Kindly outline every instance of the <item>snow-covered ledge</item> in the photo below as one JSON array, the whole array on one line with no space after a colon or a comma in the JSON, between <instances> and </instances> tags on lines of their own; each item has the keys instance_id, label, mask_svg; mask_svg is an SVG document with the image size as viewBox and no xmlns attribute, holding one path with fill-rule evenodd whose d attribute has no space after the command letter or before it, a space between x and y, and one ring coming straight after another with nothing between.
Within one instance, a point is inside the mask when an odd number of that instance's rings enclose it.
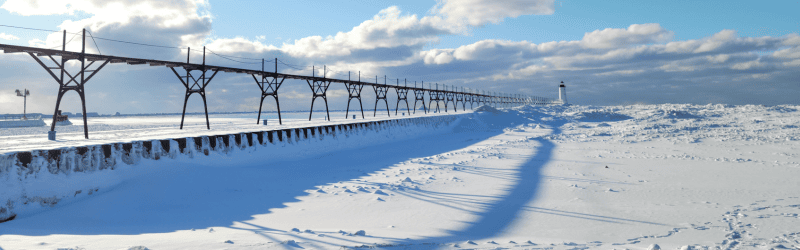
<instances>
[{"instance_id":1,"label":"snow-covered ledge","mask_svg":"<svg viewBox=\"0 0 800 250\"><path fill-rule=\"evenodd\" d=\"M284 160L351 148L358 148L428 135L450 129L463 115L440 116L378 121L242 133L108 144L0 154L0 222L11 220L20 215L34 213L54 206L68 199L78 199L100 192L136 175L138 171L150 171L188 162L214 164L221 163L228 164L240 161L265 161Z\"/></svg>"}]
</instances>

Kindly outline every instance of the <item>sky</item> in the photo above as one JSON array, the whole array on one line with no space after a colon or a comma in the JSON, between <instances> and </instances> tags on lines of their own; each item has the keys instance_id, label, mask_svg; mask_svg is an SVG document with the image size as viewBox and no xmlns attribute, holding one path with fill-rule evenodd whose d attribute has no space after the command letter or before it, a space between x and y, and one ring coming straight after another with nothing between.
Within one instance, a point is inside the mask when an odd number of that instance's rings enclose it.
<instances>
[{"instance_id":1,"label":"sky","mask_svg":"<svg viewBox=\"0 0 800 250\"><path fill-rule=\"evenodd\" d=\"M131 57L178 61L186 61L186 47L192 47L191 61L202 61L202 47L229 58L208 54L207 64L257 69L262 68L260 58L279 58L278 72L307 75L318 74L344 79L361 74L363 80L383 82L384 75L389 81L446 85L476 90L557 98L559 82L565 81L569 102L584 105L613 105L666 103L779 105L800 103L800 19L796 14L800 1L635 1L469 0L356 1L344 2L316 1L216 1L191 0L173 1L138 0L97 1L93 0L0 0L0 43L40 47L61 47L62 33L13 28L7 26L74 32L86 29L94 37L162 46L166 48L98 40L87 42L87 52ZM103 68L86 86L88 112L112 113L180 113L185 90L169 68L113 64ZM51 113L56 102L57 84L30 56L22 54L0 54L0 113L20 113L23 99L14 95L14 89L31 89L27 112ZM261 93L250 75L220 73L206 88L210 111L257 111ZM282 110L309 110L312 92L305 81L287 80L279 90ZM330 109L343 110L347 103L347 91L342 84L332 84L328 93ZM73 92L66 94L61 110L80 112L79 96ZM363 94L364 107L371 110L374 104L374 90L365 87ZM80 37L69 34L67 50L80 51ZM203 110L200 97L191 97L187 109L192 112ZM265 110L275 111L274 101L266 99ZM389 102L393 110L396 100L392 89ZM264 68L275 71L274 62Z\"/></svg>"}]
</instances>

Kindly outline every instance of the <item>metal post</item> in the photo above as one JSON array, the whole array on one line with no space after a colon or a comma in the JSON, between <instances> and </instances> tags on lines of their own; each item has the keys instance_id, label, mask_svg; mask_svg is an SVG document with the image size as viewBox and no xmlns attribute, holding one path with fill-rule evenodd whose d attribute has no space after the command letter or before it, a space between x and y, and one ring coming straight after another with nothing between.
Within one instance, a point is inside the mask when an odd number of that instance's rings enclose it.
<instances>
[{"instance_id":1,"label":"metal post","mask_svg":"<svg viewBox=\"0 0 800 250\"><path fill-rule=\"evenodd\" d=\"M188 68L185 68L186 72L186 82L184 83L185 87L186 85L187 91L185 94L185 99L182 114L180 126L179 130L180 129L182 129L184 124L185 112L189 96L190 96L189 89L190 87L186 84L189 82L190 76L190 72ZM191 63L190 62L190 56L191 48L187 46L187 64ZM178 76L180 80L180 78L182 77ZM172 68L173 70L174 72L174 68ZM182 78L181 81L183 81Z\"/></svg>"}]
</instances>

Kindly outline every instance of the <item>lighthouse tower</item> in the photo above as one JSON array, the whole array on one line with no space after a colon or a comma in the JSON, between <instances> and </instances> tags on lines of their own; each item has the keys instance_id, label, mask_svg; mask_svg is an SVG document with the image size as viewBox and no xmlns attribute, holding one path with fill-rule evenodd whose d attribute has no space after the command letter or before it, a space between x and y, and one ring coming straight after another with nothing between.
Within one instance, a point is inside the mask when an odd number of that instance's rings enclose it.
<instances>
[{"instance_id":1,"label":"lighthouse tower","mask_svg":"<svg viewBox=\"0 0 800 250\"><path fill-rule=\"evenodd\" d=\"M565 85L563 81L561 81L561 83L559 87L559 101L563 104L567 104L566 90Z\"/></svg>"}]
</instances>

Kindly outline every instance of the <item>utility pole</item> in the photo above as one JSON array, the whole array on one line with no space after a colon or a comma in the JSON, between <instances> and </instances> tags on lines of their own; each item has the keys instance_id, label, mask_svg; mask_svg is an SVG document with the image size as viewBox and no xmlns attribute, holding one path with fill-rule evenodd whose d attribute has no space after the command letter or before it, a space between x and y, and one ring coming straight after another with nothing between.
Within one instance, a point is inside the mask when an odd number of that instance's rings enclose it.
<instances>
[{"instance_id":1,"label":"utility pole","mask_svg":"<svg viewBox=\"0 0 800 250\"><path fill-rule=\"evenodd\" d=\"M23 120L27 120L26 113L26 102L27 96L31 95L30 94L29 90L25 89L23 90L25 91L21 91L17 89L16 91L16 95L24 98L23 119L22 117Z\"/></svg>"}]
</instances>

